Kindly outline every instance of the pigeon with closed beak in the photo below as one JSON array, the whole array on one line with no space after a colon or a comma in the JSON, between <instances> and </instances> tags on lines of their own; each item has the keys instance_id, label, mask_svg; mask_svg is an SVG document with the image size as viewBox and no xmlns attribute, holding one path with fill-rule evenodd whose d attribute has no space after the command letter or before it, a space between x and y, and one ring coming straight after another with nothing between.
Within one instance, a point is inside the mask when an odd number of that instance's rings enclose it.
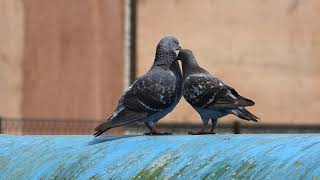
<instances>
[{"instance_id":1,"label":"pigeon with closed beak","mask_svg":"<svg viewBox=\"0 0 320 180\"><path fill-rule=\"evenodd\" d=\"M168 133L161 133L156 129L155 125L159 120L172 111L182 97L182 76L179 64L176 60L177 54L180 48L178 39L172 36L166 36L160 40L157 46L154 62L152 66L148 72L137 79L121 97L115 110L110 118L95 128L96 131L95 136L99 136L104 132L112 128L139 121L144 123L149 128L150 132L144 134L149 135L159 135L170 134Z\"/></svg>"},{"instance_id":2,"label":"pigeon with closed beak","mask_svg":"<svg viewBox=\"0 0 320 180\"><path fill-rule=\"evenodd\" d=\"M216 126L218 119L229 114L233 114L244 120L253 121L257 122L259 118L248 111L245 107L248 106L253 106L255 103L251 100L239 95L235 89L227 85L217 78L210 74L204 69L199 66L191 50L185 49L181 49L177 58L177 59L181 60L182 64L183 74L183 95L186 100L200 115L203 122L203 126L199 132L195 133L189 131L189 134L215 134L214 130ZM210 118L212 123L212 128L208 133L206 130Z\"/></svg>"}]
</instances>

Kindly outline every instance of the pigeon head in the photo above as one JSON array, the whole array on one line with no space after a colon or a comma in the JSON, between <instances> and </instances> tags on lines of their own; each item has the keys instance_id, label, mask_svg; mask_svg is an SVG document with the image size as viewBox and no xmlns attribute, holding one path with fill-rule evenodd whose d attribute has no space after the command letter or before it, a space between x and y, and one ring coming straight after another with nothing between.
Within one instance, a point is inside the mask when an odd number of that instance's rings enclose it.
<instances>
[{"instance_id":1,"label":"pigeon head","mask_svg":"<svg viewBox=\"0 0 320 180\"><path fill-rule=\"evenodd\" d=\"M176 59L178 53L181 48L179 44L179 43L178 39L172 36L166 36L161 39L157 46L155 60L154 66L155 65L166 67L169 67Z\"/></svg>"},{"instance_id":2,"label":"pigeon head","mask_svg":"<svg viewBox=\"0 0 320 180\"><path fill-rule=\"evenodd\" d=\"M179 52L179 53L176 59L182 61L180 62L188 61L190 58L190 60L195 59L192 51L188 49L181 49Z\"/></svg>"},{"instance_id":3,"label":"pigeon head","mask_svg":"<svg viewBox=\"0 0 320 180\"><path fill-rule=\"evenodd\" d=\"M174 50L173 51L179 50L182 48L179 46L179 42L177 38L173 36L165 36L167 37L163 37L158 44L157 50L159 48L165 50L170 51Z\"/></svg>"},{"instance_id":4,"label":"pigeon head","mask_svg":"<svg viewBox=\"0 0 320 180\"><path fill-rule=\"evenodd\" d=\"M194 56L192 51L188 49L181 49L176 59L181 61L182 63L183 73L184 77L189 74L191 74L199 69L201 69L200 68Z\"/></svg>"}]
</instances>

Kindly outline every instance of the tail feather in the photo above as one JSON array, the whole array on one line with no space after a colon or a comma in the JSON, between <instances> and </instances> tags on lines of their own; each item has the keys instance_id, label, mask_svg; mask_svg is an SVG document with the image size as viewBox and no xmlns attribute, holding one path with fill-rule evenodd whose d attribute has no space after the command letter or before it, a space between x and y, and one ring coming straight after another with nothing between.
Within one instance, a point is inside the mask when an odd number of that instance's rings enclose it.
<instances>
[{"instance_id":1,"label":"tail feather","mask_svg":"<svg viewBox=\"0 0 320 180\"><path fill-rule=\"evenodd\" d=\"M253 121L257 122L260 118L256 116L243 107L239 107L239 108L232 109L231 112L233 114L237 116L242 119L248 120L249 121Z\"/></svg>"},{"instance_id":2,"label":"tail feather","mask_svg":"<svg viewBox=\"0 0 320 180\"><path fill-rule=\"evenodd\" d=\"M111 122L110 124L111 120L109 120L113 117L111 116L105 121L107 122L104 122L96 127L95 130L96 131L94 135L96 137L100 135L109 129Z\"/></svg>"},{"instance_id":3,"label":"tail feather","mask_svg":"<svg viewBox=\"0 0 320 180\"><path fill-rule=\"evenodd\" d=\"M219 101L219 98L218 101L214 103L216 104L213 104L214 107L219 108L236 108L241 107L252 106L256 103L255 102L247 98L241 96L237 96L237 99L232 99L235 101L231 103L232 102L226 102L222 100L222 102Z\"/></svg>"},{"instance_id":4,"label":"tail feather","mask_svg":"<svg viewBox=\"0 0 320 180\"><path fill-rule=\"evenodd\" d=\"M147 113L142 113L131 111L127 109L123 109L123 110L119 112L116 116L112 116L107 120L95 128L95 132L96 131L94 135L96 137L100 135L106 131L112 128L120 126L137 121L142 120L147 116Z\"/></svg>"},{"instance_id":5,"label":"tail feather","mask_svg":"<svg viewBox=\"0 0 320 180\"><path fill-rule=\"evenodd\" d=\"M240 101L240 103L243 107L248 106L252 106L256 103L255 102L249 99L242 96L239 96L238 98Z\"/></svg>"}]
</instances>

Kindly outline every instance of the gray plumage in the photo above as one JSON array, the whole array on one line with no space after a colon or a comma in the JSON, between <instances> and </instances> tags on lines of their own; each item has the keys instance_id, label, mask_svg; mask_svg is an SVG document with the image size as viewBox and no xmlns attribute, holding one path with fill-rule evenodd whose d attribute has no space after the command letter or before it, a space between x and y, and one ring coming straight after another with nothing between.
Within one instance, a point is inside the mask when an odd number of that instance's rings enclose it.
<instances>
[{"instance_id":1,"label":"gray plumage","mask_svg":"<svg viewBox=\"0 0 320 180\"><path fill-rule=\"evenodd\" d=\"M95 136L98 136L109 129L138 121L143 121L150 130L149 135L156 134L164 134L157 131L154 124L174 109L174 108L182 97L182 77L180 67L176 59L177 56L176 51L181 49L179 45L179 41L174 37L168 36L161 39L157 46L154 63L148 72L137 79L121 97L115 111L108 120L96 127L96 131Z\"/></svg>"},{"instance_id":2,"label":"gray plumage","mask_svg":"<svg viewBox=\"0 0 320 180\"><path fill-rule=\"evenodd\" d=\"M208 73L208 72L199 66L192 52L188 49L184 49L180 51L177 59L181 60L182 64L183 72L183 95L186 100L200 115L202 119L204 126L198 133L190 133L193 134L214 134L214 129L217 123L218 118L220 118L229 114L233 114L239 117L239 118L251 121L257 121L259 118L254 115L244 108L247 106L253 106L255 103L251 100L239 95L235 89L227 85L217 78ZM210 118L212 122L212 127L210 132L206 132L205 129L208 123Z\"/></svg>"}]
</instances>

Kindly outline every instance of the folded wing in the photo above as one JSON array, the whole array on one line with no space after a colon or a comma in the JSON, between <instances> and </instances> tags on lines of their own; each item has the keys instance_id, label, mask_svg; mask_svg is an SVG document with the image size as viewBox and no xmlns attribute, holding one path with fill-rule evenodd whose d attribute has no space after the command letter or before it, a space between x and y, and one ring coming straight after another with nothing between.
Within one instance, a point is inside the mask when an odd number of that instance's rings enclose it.
<instances>
[{"instance_id":1,"label":"folded wing","mask_svg":"<svg viewBox=\"0 0 320 180\"><path fill-rule=\"evenodd\" d=\"M140 121L149 116L155 113L161 113L161 111L171 106L175 101L177 97L176 86L175 82L171 79L176 77L172 74L160 73L156 71L154 72L150 72L144 75L135 81L132 85L123 95L120 99L117 107L115 111L111 117L103 123L98 126L95 130L96 130L95 136L99 136L108 129L119 126L136 121Z\"/></svg>"},{"instance_id":2,"label":"folded wing","mask_svg":"<svg viewBox=\"0 0 320 180\"><path fill-rule=\"evenodd\" d=\"M250 106L254 105L254 102L251 100L239 95L234 88L224 84L222 81L216 78L209 74L199 74L195 75L191 75L185 80L184 87L184 96L187 101L195 107L204 108L208 107L223 108L230 108Z\"/></svg>"}]
</instances>

